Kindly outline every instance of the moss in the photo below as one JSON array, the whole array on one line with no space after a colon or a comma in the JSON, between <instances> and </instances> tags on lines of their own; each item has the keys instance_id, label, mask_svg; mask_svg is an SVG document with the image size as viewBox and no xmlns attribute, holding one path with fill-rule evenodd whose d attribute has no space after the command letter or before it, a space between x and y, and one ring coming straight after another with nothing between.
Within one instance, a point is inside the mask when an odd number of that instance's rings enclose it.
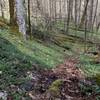
<instances>
[{"instance_id":1,"label":"moss","mask_svg":"<svg viewBox=\"0 0 100 100\"><path fill-rule=\"evenodd\" d=\"M49 91L52 95L56 95L57 96L58 95L59 97L60 91L60 87L62 83L62 80L58 79L59 80L54 81L51 85L49 89Z\"/></svg>"},{"instance_id":2,"label":"moss","mask_svg":"<svg viewBox=\"0 0 100 100\"><path fill-rule=\"evenodd\" d=\"M96 74L94 78L95 78L97 84L100 86L100 73L98 74Z\"/></svg>"}]
</instances>

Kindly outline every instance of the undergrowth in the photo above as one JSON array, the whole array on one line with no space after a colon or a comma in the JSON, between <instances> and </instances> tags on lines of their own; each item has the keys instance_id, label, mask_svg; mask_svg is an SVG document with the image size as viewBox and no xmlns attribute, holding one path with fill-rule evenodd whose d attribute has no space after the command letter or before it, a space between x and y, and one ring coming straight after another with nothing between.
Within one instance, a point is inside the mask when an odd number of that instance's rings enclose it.
<instances>
[{"instance_id":1,"label":"undergrowth","mask_svg":"<svg viewBox=\"0 0 100 100\"><path fill-rule=\"evenodd\" d=\"M32 65L36 64L41 67L44 68L51 68L56 66L64 61L64 57L66 56L67 52L63 52L63 48L60 47L56 45L52 44L48 44L37 42L39 40L35 39L31 41L23 41L22 37L19 37L19 35L17 35L9 30L3 29L5 30L0 30L0 73L1 71L0 78L0 88L4 88L10 84L18 84L24 81L25 81L24 76L25 76L25 72L31 69L32 67Z\"/></svg>"},{"instance_id":2,"label":"undergrowth","mask_svg":"<svg viewBox=\"0 0 100 100\"><path fill-rule=\"evenodd\" d=\"M66 59L68 55L79 58L80 63L79 66L86 74L89 77L94 77L98 74L100 74L100 64L97 64L91 63L93 60L90 56L86 55L84 55L84 45L83 41L80 41L80 39L64 35L64 34L51 33L58 36L56 37L63 37L58 39L60 39L61 46L57 45L53 43L45 43L44 41L34 38L33 40L23 41L23 38L19 35L9 30L6 29L0 30L0 89L4 89L10 85L13 84L20 84L28 80L25 75L27 71L32 69L32 66L36 64L37 65L42 68L51 68L55 67L60 64ZM66 48L65 47L71 48L68 51ZM18 94L14 94L16 98ZM61 39L64 37L64 40ZM88 45L90 45L89 43Z\"/></svg>"}]
</instances>

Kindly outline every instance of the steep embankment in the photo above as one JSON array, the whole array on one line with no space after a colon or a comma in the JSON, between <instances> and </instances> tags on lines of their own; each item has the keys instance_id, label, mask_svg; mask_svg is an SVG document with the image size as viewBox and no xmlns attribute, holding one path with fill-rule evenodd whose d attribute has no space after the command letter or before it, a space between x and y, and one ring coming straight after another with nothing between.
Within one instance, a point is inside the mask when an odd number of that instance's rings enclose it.
<instances>
[{"instance_id":1,"label":"steep embankment","mask_svg":"<svg viewBox=\"0 0 100 100\"><path fill-rule=\"evenodd\" d=\"M4 30L0 30L0 78L1 76L0 83L0 88L5 88L5 86L11 84L16 83L16 84L24 81L24 73L33 67L32 66L32 65L36 65L41 67L44 68L50 68L54 67L59 64L63 62L65 57L66 56L68 52L64 52L64 48L62 48L56 45L52 44L46 44L39 42L35 39L32 41L23 41L23 39L17 35L13 33L13 32L6 29L2 29Z\"/></svg>"},{"instance_id":2,"label":"steep embankment","mask_svg":"<svg viewBox=\"0 0 100 100\"><path fill-rule=\"evenodd\" d=\"M62 64L63 66L60 66L59 64L63 63L65 59L67 59L66 63L70 57L78 60L80 62L75 66L80 67L80 65L82 69L88 73L89 77L91 77L91 75L97 75L95 74L100 72L99 64L91 64L91 60L92 62L93 60L90 56L86 55L83 54L84 48L84 43L80 38L76 38L71 36L67 36L63 34L56 34L58 33L53 34L53 38L52 42L48 43L42 41L35 38L31 41L23 41L22 37L10 30L8 30L4 28L5 29L0 30L0 90L4 90L8 91L8 94L13 95L13 98L17 98L17 100L23 95L24 96L25 95L26 97L25 91L22 90L15 93L16 89L21 89L22 86L29 89L30 88L32 84L30 82L30 76L32 76L30 73L30 69L36 77L36 74L38 77L38 74L34 73L34 66L37 70L38 67L43 68L52 68L57 66L58 64L59 65L57 71L56 68L55 71L58 72L59 75L56 74L53 78L59 76L62 78L64 78L64 76L62 74L65 70L64 65L66 64ZM71 65L73 62L72 60L72 63L68 63L69 65L65 66L66 67L68 71L73 71L69 73L69 75L73 74L74 68L71 69L71 66L69 69L68 66ZM42 71L48 73L46 77L46 79L52 75L49 75L50 72L53 73L50 71ZM67 81L66 85L70 84ZM79 71L76 67L75 71L77 70ZM38 80L42 81L41 78ZM72 80L72 85L74 85ZM21 86L21 87L15 87L17 86ZM12 90L10 94L10 92L11 88ZM87 44L90 45L91 45L91 43ZM66 76L65 80L67 78ZM50 78L49 82L51 80ZM55 81L55 79L52 80ZM43 82L42 86L44 84ZM90 86L89 90L91 88ZM12 92L13 90L14 92L14 93ZM42 80L45 81L47 80ZM86 86L85 89L87 88ZM90 93L92 92L87 92ZM14 87L14 91L13 89Z\"/></svg>"}]
</instances>

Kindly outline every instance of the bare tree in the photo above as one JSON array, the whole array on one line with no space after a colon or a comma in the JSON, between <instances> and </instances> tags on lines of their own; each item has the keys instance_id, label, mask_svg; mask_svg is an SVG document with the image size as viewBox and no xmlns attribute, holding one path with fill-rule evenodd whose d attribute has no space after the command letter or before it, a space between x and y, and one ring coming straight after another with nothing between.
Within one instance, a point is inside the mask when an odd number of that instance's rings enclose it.
<instances>
[{"instance_id":1,"label":"bare tree","mask_svg":"<svg viewBox=\"0 0 100 100\"><path fill-rule=\"evenodd\" d=\"M68 35L69 31L69 27L70 21L71 9L72 9L71 6L72 0L68 0L68 2L67 0L68 4L67 15L67 31L66 31Z\"/></svg>"},{"instance_id":2,"label":"bare tree","mask_svg":"<svg viewBox=\"0 0 100 100\"><path fill-rule=\"evenodd\" d=\"M0 4L1 10L2 18L4 18L4 4L3 0L1 0Z\"/></svg>"},{"instance_id":3,"label":"bare tree","mask_svg":"<svg viewBox=\"0 0 100 100\"><path fill-rule=\"evenodd\" d=\"M84 3L85 7L84 8L83 14L81 19L80 26L78 27L82 27L84 25L86 16L88 6L89 0L85 0Z\"/></svg>"},{"instance_id":4,"label":"bare tree","mask_svg":"<svg viewBox=\"0 0 100 100\"><path fill-rule=\"evenodd\" d=\"M31 29L31 18L30 5L30 0L28 0L28 31L30 35L30 39L32 39L32 35L31 32L32 34Z\"/></svg>"},{"instance_id":5,"label":"bare tree","mask_svg":"<svg viewBox=\"0 0 100 100\"><path fill-rule=\"evenodd\" d=\"M16 17L15 10L15 0L9 0L9 7L10 19L10 25L15 26L17 25Z\"/></svg>"},{"instance_id":6,"label":"bare tree","mask_svg":"<svg viewBox=\"0 0 100 100\"><path fill-rule=\"evenodd\" d=\"M24 5L25 1L23 0L16 0L16 8L17 20L19 28L19 33L20 31L23 35L24 40L26 40L26 27L25 14L26 13L25 10L25 6Z\"/></svg>"}]
</instances>

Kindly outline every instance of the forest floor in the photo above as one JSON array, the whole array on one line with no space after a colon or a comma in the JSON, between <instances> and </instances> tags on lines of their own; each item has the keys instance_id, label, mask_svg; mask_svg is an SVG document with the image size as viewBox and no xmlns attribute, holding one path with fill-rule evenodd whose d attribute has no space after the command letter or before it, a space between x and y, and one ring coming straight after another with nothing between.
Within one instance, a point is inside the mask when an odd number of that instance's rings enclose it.
<instances>
[{"instance_id":1,"label":"forest floor","mask_svg":"<svg viewBox=\"0 0 100 100\"><path fill-rule=\"evenodd\" d=\"M84 53L84 47L85 43L79 38L71 36L67 36L63 34L59 34L55 33L53 37L53 42L45 42L36 38L30 41L23 41L22 37L19 36L19 35L12 31L8 29L1 29L0 32L0 97L4 98L8 98L8 100L99 100L100 98L100 86L98 85L100 81L100 64L98 64L94 63L94 62L96 58L90 54L91 55L85 54ZM89 46L91 51L95 50L94 49L94 45L90 43L89 42L87 46Z\"/></svg>"}]
</instances>

